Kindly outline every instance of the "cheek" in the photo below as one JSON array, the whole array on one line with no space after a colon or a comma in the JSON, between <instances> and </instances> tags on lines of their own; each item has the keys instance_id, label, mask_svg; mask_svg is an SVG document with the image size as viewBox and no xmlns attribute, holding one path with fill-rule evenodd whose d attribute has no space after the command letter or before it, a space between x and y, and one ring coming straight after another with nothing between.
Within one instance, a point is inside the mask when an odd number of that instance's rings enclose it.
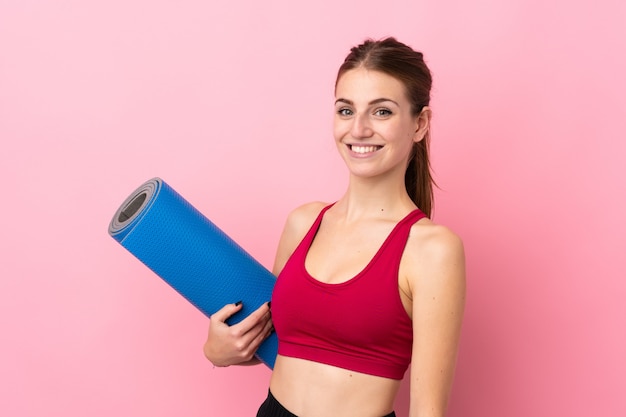
<instances>
[{"instance_id":1,"label":"cheek","mask_svg":"<svg viewBox=\"0 0 626 417\"><path fill-rule=\"evenodd\" d=\"M412 144L415 134L415 132L412 125L400 124L395 127L393 135L398 139L404 142L411 142Z\"/></svg>"},{"instance_id":2,"label":"cheek","mask_svg":"<svg viewBox=\"0 0 626 417\"><path fill-rule=\"evenodd\" d=\"M333 124L333 133L335 141L337 141L341 140L349 129L346 128L346 123L339 121L335 119L334 123Z\"/></svg>"}]
</instances>

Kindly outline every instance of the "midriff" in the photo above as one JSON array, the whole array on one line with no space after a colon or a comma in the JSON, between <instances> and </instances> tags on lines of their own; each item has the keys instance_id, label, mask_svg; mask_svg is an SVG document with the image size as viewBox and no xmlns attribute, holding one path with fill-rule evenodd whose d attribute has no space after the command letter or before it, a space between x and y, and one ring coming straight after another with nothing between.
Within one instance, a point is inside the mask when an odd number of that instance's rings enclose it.
<instances>
[{"instance_id":1,"label":"midriff","mask_svg":"<svg viewBox=\"0 0 626 417\"><path fill-rule=\"evenodd\" d=\"M312 361L278 355L273 371L270 383L270 389L275 398L288 410L300 417L381 417L393 411L394 399L402 381L352 371Z\"/></svg>"}]
</instances>

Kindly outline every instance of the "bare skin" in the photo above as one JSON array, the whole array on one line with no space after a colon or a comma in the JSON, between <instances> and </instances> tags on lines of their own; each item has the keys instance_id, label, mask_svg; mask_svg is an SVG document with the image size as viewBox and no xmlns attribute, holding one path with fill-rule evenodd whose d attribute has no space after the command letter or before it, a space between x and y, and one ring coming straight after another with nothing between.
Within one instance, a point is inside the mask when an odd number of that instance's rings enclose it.
<instances>
[{"instance_id":1,"label":"bare skin","mask_svg":"<svg viewBox=\"0 0 626 417\"><path fill-rule=\"evenodd\" d=\"M416 208L404 189L404 174L412 144L423 139L429 127L430 111L427 107L417 116L412 115L401 82L384 74L356 68L344 74L337 84L336 96L335 139L338 149L350 172L350 182L346 194L327 211L306 257L305 266L311 275L324 283L339 283L347 281L361 271L374 255L397 222ZM456 234L426 218L413 225L401 260L398 282L399 295L407 313L413 320L410 417L444 417L453 376L465 298L464 247ZM356 372L319 363L278 355L270 383L270 389L277 400L293 413L302 417L380 417L391 412L400 381ZM204 354L215 364L221 366L253 363L252 354L272 327L268 311L263 307L235 326L229 327L222 321L238 308L231 305L225 307L212 318ZM278 275L289 257L308 230L325 203L316 202L299 207L288 217L279 245L273 272Z\"/></svg>"},{"instance_id":2,"label":"bare skin","mask_svg":"<svg viewBox=\"0 0 626 417\"><path fill-rule=\"evenodd\" d=\"M232 365L253 365L261 362L253 356L259 346L271 333L273 329L271 320L270 307L265 303L239 323L230 326L225 323L227 319L241 309L243 305L228 304L212 315L208 339L204 346L204 354L215 366L224 367ZM218 339L220 343L210 342Z\"/></svg>"}]
</instances>

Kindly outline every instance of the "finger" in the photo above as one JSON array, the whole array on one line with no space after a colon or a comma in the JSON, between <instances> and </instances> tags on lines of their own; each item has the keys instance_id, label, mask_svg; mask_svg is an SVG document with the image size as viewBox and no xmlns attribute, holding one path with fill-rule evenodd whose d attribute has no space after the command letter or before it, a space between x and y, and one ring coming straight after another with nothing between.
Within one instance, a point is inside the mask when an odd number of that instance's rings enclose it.
<instances>
[{"instance_id":1,"label":"finger","mask_svg":"<svg viewBox=\"0 0 626 417\"><path fill-rule=\"evenodd\" d=\"M229 330L238 336L240 343L240 349L255 352L259 344L268 336L272 328L272 324L270 314L268 312L251 328L245 333L241 333L241 329L234 326Z\"/></svg>"},{"instance_id":2,"label":"finger","mask_svg":"<svg viewBox=\"0 0 626 417\"><path fill-rule=\"evenodd\" d=\"M243 306L241 301L232 304L228 304L223 307L215 313L211 315L210 319L213 321L225 322L226 320L237 312L241 310Z\"/></svg>"},{"instance_id":3,"label":"finger","mask_svg":"<svg viewBox=\"0 0 626 417\"><path fill-rule=\"evenodd\" d=\"M273 323L271 319L271 315L269 313L264 316L262 321L261 321L246 335L248 339L250 344L258 345L270 335L273 330Z\"/></svg>"},{"instance_id":4,"label":"finger","mask_svg":"<svg viewBox=\"0 0 626 417\"><path fill-rule=\"evenodd\" d=\"M251 342L250 346L253 347L254 351L256 351L262 342L270 336L274 329L273 328L273 324L271 320L268 320L260 331Z\"/></svg>"},{"instance_id":5,"label":"finger","mask_svg":"<svg viewBox=\"0 0 626 417\"><path fill-rule=\"evenodd\" d=\"M269 337L270 334L274 332L274 327L273 322L270 317L270 319L266 324L263 329L264 339L268 337Z\"/></svg>"},{"instance_id":6,"label":"finger","mask_svg":"<svg viewBox=\"0 0 626 417\"><path fill-rule=\"evenodd\" d=\"M265 324L266 321L270 319L271 316L269 307L266 302L258 308L244 319L236 325L237 329L242 335L248 333L253 329L261 324Z\"/></svg>"}]
</instances>

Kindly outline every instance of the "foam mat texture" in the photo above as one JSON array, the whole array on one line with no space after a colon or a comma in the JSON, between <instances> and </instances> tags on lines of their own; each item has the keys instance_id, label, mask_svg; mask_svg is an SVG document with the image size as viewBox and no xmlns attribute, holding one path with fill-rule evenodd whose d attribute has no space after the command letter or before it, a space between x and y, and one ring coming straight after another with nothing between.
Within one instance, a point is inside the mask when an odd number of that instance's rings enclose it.
<instances>
[{"instance_id":1,"label":"foam mat texture","mask_svg":"<svg viewBox=\"0 0 626 417\"><path fill-rule=\"evenodd\" d=\"M125 248L207 316L211 315L228 303L243 302L243 308L226 322L231 325L239 322L264 303L270 301L275 281L275 276L160 178L153 178L137 188L120 207L114 216L109 227L109 234ZM268 367L273 368L277 352L277 335L273 333L257 350L256 355Z\"/></svg>"}]
</instances>

